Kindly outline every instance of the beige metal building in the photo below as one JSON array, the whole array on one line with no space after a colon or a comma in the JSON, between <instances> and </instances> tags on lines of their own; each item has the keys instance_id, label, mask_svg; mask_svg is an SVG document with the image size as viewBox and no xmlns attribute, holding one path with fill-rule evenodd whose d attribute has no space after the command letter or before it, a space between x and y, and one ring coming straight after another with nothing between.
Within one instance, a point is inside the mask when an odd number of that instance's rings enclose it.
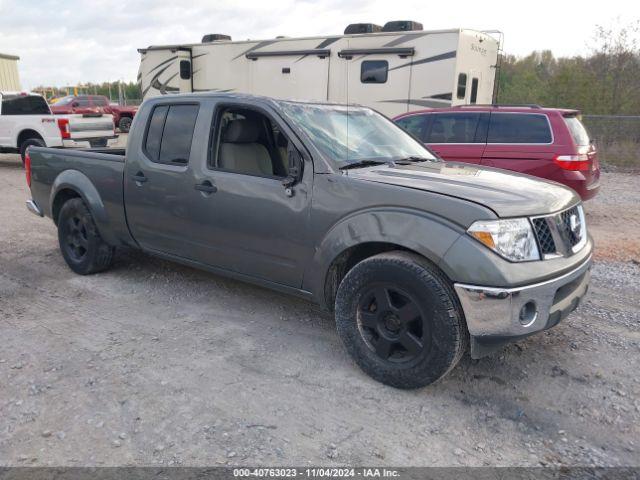
<instances>
[{"instance_id":1,"label":"beige metal building","mask_svg":"<svg viewBox=\"0 0 640 480\"><path fill-rule=\"evenodd\" d=\"M16 91L21 90L17 62L19 57L11 55L0 53L0 91Z\"/></svg>"}]
</instances>

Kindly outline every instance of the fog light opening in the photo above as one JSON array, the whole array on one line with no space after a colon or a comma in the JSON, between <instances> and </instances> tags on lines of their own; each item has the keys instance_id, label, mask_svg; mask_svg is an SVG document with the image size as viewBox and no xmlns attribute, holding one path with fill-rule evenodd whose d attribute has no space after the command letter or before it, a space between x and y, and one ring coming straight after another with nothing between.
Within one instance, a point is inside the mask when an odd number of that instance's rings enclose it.
<instances>
[{"instance_id":1,"label":"fog light opening","mask_svg":"<svg viewBox=\"0 0 640 480\"><path fill-rule=\"evenodd\" d=\"M519 320L521 324L525 327L532 325L535 321L537 317L537 307L535 301L529 301L523 305L520 311L519 316Z\"/></svg>"}]
</instances>

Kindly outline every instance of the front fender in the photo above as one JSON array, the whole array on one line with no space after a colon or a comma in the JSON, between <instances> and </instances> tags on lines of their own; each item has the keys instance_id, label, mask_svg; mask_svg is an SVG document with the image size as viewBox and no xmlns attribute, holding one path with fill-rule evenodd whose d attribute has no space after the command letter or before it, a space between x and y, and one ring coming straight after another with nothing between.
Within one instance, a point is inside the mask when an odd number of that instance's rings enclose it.
<instances>
[{"instance_id":1,"label":"front fender","mask_svg":"<svg viewBox=\"0 0 640 480\"><path fill-rule=\"evenodd\" d=\"M374 242L390 243L413 251L425 257L437 265L449 249L463 232L460 226L440 217L421 211L402 208L377 208L357 212L340 220L324 236L316 247L314 256L305 276L303 288L313 293L314 297L324 306L325 297L324 292L326 279L334 260L347 250L358 245ZM445 269L445 274L452 274Z\"/></svg>"},{"instance_id":2,"label":"front fender","mask_svg":"<svg viewBox=\"0 0 640 480\"><path fill-rule=\"evenodd\" d=\"M49 202L50 208L52 208L57 195L62 191L66 189L74 190L83 200L89 209L100 234L104 241L112 245L118 244L118 240L114 236L107 210L97 189L88 177L80 171L70 169L62 172L57 176L52 185Z\"/></svg>"}]
</instances>

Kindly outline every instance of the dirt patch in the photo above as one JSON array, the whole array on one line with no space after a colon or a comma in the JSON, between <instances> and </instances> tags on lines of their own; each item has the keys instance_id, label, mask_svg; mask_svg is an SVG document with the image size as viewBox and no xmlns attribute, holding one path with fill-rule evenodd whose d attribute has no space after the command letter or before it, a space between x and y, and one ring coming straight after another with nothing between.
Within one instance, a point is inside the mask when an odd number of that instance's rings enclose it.
<instances>
[{"instance_id":1,"label":"dirt patch","mask_svg":"<svg viewBox=\"0 0 640 480\"><path fill-rule=\"evenodd\" d=\"M595 258L600 259L640 262L640 172L636 174L610 172L602 174L600 191L597 197L585 203L588 228L596 240Z\"/></svg>"}]
</instances>

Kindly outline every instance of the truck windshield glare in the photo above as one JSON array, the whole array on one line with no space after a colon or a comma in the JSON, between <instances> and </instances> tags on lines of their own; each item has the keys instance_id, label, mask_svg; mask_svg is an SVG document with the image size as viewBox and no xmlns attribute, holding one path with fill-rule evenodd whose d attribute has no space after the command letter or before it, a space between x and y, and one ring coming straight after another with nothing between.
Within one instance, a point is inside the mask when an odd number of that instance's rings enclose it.
<instances>
[{"instance_id":1,"label":"truck windshield glare","mask_svg":"<svg viewBox=\"0 0 640 480\"><path fill-rule=\"evenodd\" d=\"M366 108L329 105L299 104L283 102L283 110L294 123L305 132L316 148L339 168L365 160L398 160L413 157L429 160L436 160L435 156L421 144L376 112Z\"/></svg>"}]
</instances>

